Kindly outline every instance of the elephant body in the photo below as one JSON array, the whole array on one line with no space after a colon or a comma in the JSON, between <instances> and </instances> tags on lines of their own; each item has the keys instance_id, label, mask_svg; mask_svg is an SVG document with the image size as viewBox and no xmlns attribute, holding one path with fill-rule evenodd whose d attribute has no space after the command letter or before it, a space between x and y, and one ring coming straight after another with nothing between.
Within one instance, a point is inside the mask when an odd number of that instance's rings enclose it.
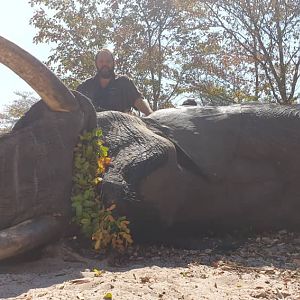
<instances>
[{"instance_id":1,"label":"elephant body","mask_svg":"<svg viewBox=\"0 0 300 300\"><path fill-rule=\"evenodd\" d=\"M113 166L104 176L103 193L105 199L116 200L122 214L129 216L139 233L155 231L156 235L162 233L164 229L179 233L204 233L209 231L226 232L243 229L262 230L288 228L296 230L300 228L300 219L298 215L300 207L300 191L298 187L300 164L300 135L297 129L300 111L296 108L273 105L235 105L224 107L183 107L158 111L141 121L115 112L98 114L98 126L101 127L111 150ZM114 125L106 120L114 120L118 125ZM114 194L121 189L119 195Z\"/></svg>"},{"instance_id":2,"label":"elephant body","mask_svg":"<svg viewBox=\"0 0 300 300\"><path fill-rule=\"evenodd\" d=\"M300 177L300 124L298 108L273 105L236 105L224 107L183 107L158 111L145 118L140 118L120 112L111 111L96 113L89 99L78 92L70 92L49 69L21 48L0 37L0 62L4 63L30 84L42 96L42 101L34 105L16 125L13 131L0 138L0 260L29 250L46 243L59 236L70 219L73 152L80 134L97 126L102 129L112 162L103 179L100 194L106 206L115 203L117 214L128 218L135 239L150 241L209 232L226 233L238 230L300 229L300 191L298 182Z\"/></svg>"}]
</instances>

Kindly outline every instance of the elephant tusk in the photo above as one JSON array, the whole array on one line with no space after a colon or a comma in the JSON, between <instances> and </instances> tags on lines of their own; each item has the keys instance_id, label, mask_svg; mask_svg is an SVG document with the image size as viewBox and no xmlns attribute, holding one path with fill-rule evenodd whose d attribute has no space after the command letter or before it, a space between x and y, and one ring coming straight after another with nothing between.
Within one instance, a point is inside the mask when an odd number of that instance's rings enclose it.
<instances>
[{"instance_id":1,"label":"elephant tusk","mask_svg":"<svg viewBox=\"0 0 300 300\"><path fill-rule=\"evenodd\" d=\"M56 75L37 59L27 52L15 44L0 36L0 62L5 65L13 71L31 86L36 91L51 110L56 111L63 111L68 112L77 110L79 106L74 96L68 88L60 81Z\"/></svg>"},{"instance_id":2,"label":"elephant tusk","mask_svg":"<svg viewBox=\"0 0 300 300\"><path fill-rule=\"evenodd\" d=\"M24 252L45 244L51 240L56 238L60 235L62 230L63 224L62 220L51 216L43 216L33 219L27 220L14 226L4 230L0 231L0 260L1 260L20 254Z\"/></svg>"}]
</instances>

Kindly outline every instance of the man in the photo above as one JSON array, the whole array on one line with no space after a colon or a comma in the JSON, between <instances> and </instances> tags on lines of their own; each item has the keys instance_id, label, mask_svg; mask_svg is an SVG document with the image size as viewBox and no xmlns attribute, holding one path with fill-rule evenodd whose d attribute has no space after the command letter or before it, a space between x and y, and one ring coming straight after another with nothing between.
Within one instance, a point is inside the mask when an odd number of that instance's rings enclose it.
<instances>
[{"instance_id":1,"label":"man","mask_svg":"<svg viewBox=\"0 0 300 300\"><path fill-rule=\"evenodd\" d=\"M132 81L126 76L116 76L114 72L114 58L111 52L107 49L102 49L97 54L95 58L95 63L97 70L97 75L85 81L78 86L77 90L86 96L91 99L97 111L106 110L112 110L124 112L129 112L133 106L135 108L147 116L153 112L147 100L143 98L142 94L138 90Z\"/></svg>"}]
</instances>

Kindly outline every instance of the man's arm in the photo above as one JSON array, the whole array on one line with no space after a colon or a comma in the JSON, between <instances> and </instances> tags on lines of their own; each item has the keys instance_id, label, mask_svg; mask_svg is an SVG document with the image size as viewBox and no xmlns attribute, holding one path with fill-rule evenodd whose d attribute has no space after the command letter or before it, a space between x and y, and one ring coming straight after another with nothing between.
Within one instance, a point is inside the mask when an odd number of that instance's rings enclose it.
<instances>
[{"instance_id":1,"label":"man's arm","mask_svg":"<svg viewBox=\"0 0 300 300\"><path fill-rule=\"evenodd\" d=\"M147 100L142 98L137 98L139 99L135 100L134 105L135 108L147 116L153 112Z\"/></svg>"}]
</instances>

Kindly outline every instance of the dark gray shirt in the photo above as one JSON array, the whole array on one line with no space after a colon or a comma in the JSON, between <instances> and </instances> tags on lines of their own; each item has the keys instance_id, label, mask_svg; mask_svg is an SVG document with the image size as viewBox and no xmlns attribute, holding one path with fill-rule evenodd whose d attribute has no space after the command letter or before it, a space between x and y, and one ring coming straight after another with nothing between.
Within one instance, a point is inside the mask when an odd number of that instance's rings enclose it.
<instances>
[{"instance_id":1,"label":"dark gray shirt","mask_svg":"<svg viewBox=\"0 0 300 300\"><path fill-rule=\"evenodd\" d=\"M138 90L134 84L131 79L124 75L120 76L115 76L109 83L107 87L103 88L100 86L98 77L97 75L80 84L77 88L77 90L86 96L91 99L97 111L106 110L113 110L117 111L126 112L130 110L134 106L134 102L139 98L143 98L142 94Z\"/></svg>"}]
</instances>

